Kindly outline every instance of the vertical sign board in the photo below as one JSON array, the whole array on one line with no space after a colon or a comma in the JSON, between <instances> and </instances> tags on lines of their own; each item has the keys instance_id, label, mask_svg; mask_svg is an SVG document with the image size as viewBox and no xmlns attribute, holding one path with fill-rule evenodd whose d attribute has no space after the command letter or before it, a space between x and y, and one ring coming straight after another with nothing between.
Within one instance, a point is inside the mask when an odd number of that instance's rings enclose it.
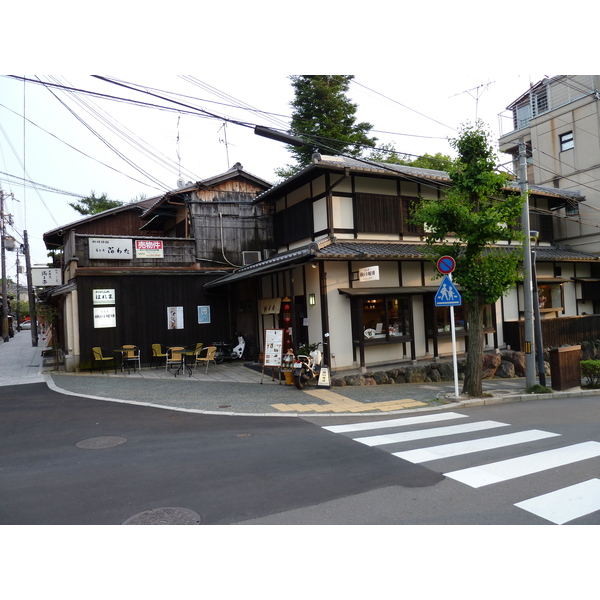
<instances>
[{"instance_id":1,"label":"vertical sign board","mask_svg":"<svg viewBox=\"0 0 600 600\"><path fill-rule=\"evenodd\" d=\"M264 371L265 367L268 367L280 369L283 357L283 329L264 329L264 341L263 364L261 382L264 377Z\"/></svg>"}]
</instances>

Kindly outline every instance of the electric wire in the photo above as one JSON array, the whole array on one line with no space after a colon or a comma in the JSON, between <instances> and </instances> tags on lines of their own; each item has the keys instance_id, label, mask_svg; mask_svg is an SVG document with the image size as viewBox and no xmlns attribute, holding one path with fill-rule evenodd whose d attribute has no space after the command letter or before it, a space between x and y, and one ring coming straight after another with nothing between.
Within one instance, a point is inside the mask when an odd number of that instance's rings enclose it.
<instances>
[{"instance_id":1,"label":"electric wire","mask_svg":"<svg viewBox=\"0 0 600 600\"><path fill-rule=\"evenodd\" d=\"M131 147L140 152L158 165L174 173L181 174L181 166L167 157L154 148L118 121L111 115L97 106L92 102L88 102L74 94L71 94L72 100L82 106L84 110L90 114ZM184 169L184 173L187 179L199 180L199 177L186 169Z\"/></svg>"},{"instance_id":2,"label":"electric wire","mask_svg":"<svg viewBox=\"0 0 600 600\"><path fill-rule=\"evenodd\" d=\"M102 136L86 122L70 107L62 100L57 96L53 90L48 89L49 93L65 107L75 118L78 121L113 152L126 163L136 171L147 178L165 192L169 190L169 186L165 184L133 162Z\"/></svg>"}]
</instances>

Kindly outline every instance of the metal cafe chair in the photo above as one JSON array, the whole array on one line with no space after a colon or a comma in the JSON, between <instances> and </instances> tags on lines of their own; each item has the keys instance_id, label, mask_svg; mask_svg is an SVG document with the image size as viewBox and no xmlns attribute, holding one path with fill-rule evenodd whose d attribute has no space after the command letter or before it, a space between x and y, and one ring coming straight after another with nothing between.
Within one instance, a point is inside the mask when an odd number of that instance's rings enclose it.
<instances>
[{"instance_id":1,"label":"metal cafe chair","mask_svg":"<svg viewBox=\"0 0 600 600\"><path fill-rule=\"evenodd\" d=\"M196 354L195 367L199 364L206 363L205 374L206 374L208 370L208 366L211 361L216 365L215 355L217 350L216 346L208 346L200 351Z\"/></svg>"},{"instance_id":2,"label":"metal cafe chair","mask_svg":"<svg viewBox=\"0 0 600 600\"><path fill-rule=\"evenodd\" d=\"M180 346L176 347L171 347L167 349L166 363L165 365L166 371L170 371L173 366L176 366L178 372L185 359L184 347Z\"/></svg>"},{"instance_id":3,"label":"metal cafe chair","mask_svg":"<svg viewBox=\"0 0 600 600\"><path fill-rule=\"evenodd\" d=\"M122 354L122 358L121 369L123 371L126 365L128 369L128 375L130 372L130 368L133 363L134 373L136 369L136 364L138 370L141 370L141 353L138 347L133 345L123 345L121 349Z\"/></svg>"},{"instance_id":4,"label":"metal cafe chair","mask_svg":"<svg viewBox=\"0 0 600 600\"><path fill-rule=\"evenodd\" d=\"M101 368L101 373L104 374L104 364L109 361L113 361L113 366L115 369L115 374L117 369L116 359L115 355L111 351L104 348L98 347L92 347L93 357L93 361L92 366L90 370L91 375L94 365L99 361Z\"/></svg>"},{"instance_id":5,"label":"metal cafe chair","mask_svg":"<svg viewBox=\"0 0 600 600\"><path fill-rule=\"evenodd\" d=\"M166 359L168 353L163 350L165 350L162 344L152 344L152 354L150 367L152 367L153 361L157 360L160 366L161 359Z\"/></svg>"}]
</instances>

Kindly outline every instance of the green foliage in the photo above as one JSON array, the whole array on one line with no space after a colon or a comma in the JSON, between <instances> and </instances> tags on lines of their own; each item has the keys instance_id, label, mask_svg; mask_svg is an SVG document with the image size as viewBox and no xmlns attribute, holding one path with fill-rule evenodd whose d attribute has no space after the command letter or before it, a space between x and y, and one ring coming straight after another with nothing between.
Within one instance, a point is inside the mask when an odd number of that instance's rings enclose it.
<instances>
[{"instance_id":1,"label":"green foliage","mask_svg":"<svg viewBox=\"0 0 600 600\"><path fill-rule=\"evenodd\" d=\"M365 122L356 123L357 105L351 102L346 95L350 83L355 76L349 75L303 75L290 77L296 95L291 104L293 110L290 134L315 141L312 145L300 147L289 146L288 149L295 159L297 163L275 170L278 177L286 177L309 165L314 151L319 150L324 153L343 154L358 156L362 154L364 147L374 147L377 138L369 138L367 134L372 128L372 124Z\"/></svg>"},{"instance_id":2,"label":"green foliage","mask_svg":"<svg viewBox=\"0 0 600 600\"><path fill-rule=\"evenodd\" d=\"M492 247L502 240L521 241L523 236L516 226L522 211L523 200L520 194L507 193L504 189L509 176L495 171L496 162L490 134L479 120L475 125L468 124L462 127L457 138L450 141L459 154L448 170L452 183L441 199L422 199L415 210L412 221L426 229L425 239L428 257L433 261L444 255L450 255L457 261L452 280L460 286L463 300L469 303L469 344L463 392L478 398L482 393L483 313L486 304L493 304L516 284L519 276L519 262L523 255L510 247Z\"/></svg>"},{"instance_id":3,"label":"green foliage","mask_svg":"<svg viewBox=\"0 0 600 600\"><path fill-rule=\"evenodd\" d=\"M596 388L600 387L600 360L586 360L580 362L581 374L587 381L586 387L592 388Z\"/></svg>"},{"instance_id":4,"label":"green foliage","mask_svg":"<svg viewBox=\"0 0 600 600\"><path fill-rule=\"evenodd\" d=\"M501 296L507 294L516 283L519 275L518 266L522 256L511 248L491 248L501 240L522 241L522 232L515 228L522 211L523 199L519 194L507 194L503 189L507 182L507 175L494 171L495 162L489 139L490 134L479 124L475 126L465 126L456 140L451 140L452 145L459 151L459 157L449 168L452 185L441 199L422 200L415 210L413 221L426 229L426 241L429 258L433 261L444 255L454 256L457 265L452 278L462 289L463 297L468 303L478 297L486 304L494 303Z\"/></svg>"},{"instance_id":5,"label":"green foliage","mask_svg":"<svg viewBox=\"0 0 600 600\"><path fill-rule=\"evenodd\" d=\"M80 199L75 203L69 203L69 205L82 215L94 215L109 209L118 207L123 205L123 202L114 200L109 200L106 194L102 194L100 197L96 197L94 190L89 197Z\"/></svg>"},{"instance_id":6,"label":"green foliage","mask_svg":"<svg viewBox=\"0 0 600 600\"><path fill-rule=\"evenodd\" d=\"M397 152L393 143L385 143L377 146L367 157L369 161L403 165L426 169L430 169L444 171L449 171L453 163L453 159L449 156L439 152L433 155L427 153L412 160L409 155L403 155Z\"/></svg>"},{"instance_id":7,"label":"green foliage","mask_svg":"<svg viewBox=\"0 0 600 600\"><path fill-rule=\"evenodd\" d=\"M552 393L553 391L552 389L545 386L543 386L539 384L535 384L524 391L528 394L533 394Z\"/></svg>"}]
</instances>

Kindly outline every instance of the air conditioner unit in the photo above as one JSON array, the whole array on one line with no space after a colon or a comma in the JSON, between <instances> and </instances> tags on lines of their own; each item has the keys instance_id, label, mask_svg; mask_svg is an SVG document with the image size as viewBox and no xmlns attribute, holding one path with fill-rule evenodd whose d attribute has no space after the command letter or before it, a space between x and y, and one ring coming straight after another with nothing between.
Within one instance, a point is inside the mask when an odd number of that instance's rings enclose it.
<instances>
[{"instance_id":1,"label":"air conditioner unit","mask_svg":"<svg viewBox=\"0 0 600 600\"><path fill-rule=\"evenodd\" d=\"M242 261L244 266L253 264L261 261L262 256L260 251L242 251Z\"/></svg>"},{"instance_id":2,"label":"air conditioner unit","mask_svg":"<svg viewBox=\"0 0 600 600\"><path fill-rule=\"evenodd\" d=\"M272 257L276 252L276 250L274 249L263 249L262 252L262 259L265 260L266 260Z\"/></svg>"}]
</instances>

